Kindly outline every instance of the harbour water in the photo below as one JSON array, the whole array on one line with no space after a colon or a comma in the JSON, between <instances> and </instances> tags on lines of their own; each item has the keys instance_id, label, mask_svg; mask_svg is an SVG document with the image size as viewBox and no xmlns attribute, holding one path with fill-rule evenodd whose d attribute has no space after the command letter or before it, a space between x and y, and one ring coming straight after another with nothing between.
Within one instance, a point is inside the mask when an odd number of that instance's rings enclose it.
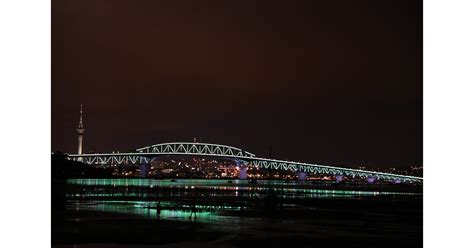
<instances>
[{"instance_id":1,"label":"harbour water","mask_svg":"<svg viewBox=\"0 0 474 248\"><path fill-rule=\"evenodd\" d=\"M168 243L170 236L163 233L175 229L190 231L189 236L178 235L172 239L181 242L194 240L196 236L203 237L210 233L216 237L226 237L231 234L233 242L245 244L251 239L254 243L265 242L269 235L281 239L288 236L299 237L300 240L316 240L323 243L330 243L339 237L341 242L351 242L353 233L363 240L371 236L380 239L396 239L404 245L419 244L422 240L422 186L409 185L319 182L303 181L261 180L254 182L246 180L170 179L164 180L129 178L119 179L68 179L66 187L65 215L61 217L62 230L67 230L64 225L69 226L75 231L79 225L80 238L71 234L60 237L58 244L76 242L100 242L101 238L94 235L98 232L119 226L133 233L136 229L130 230L130 223L139 222L145 233L161 230L157 237L157 243ZM135 238L131 236L116 238L117 243L125 242L140 243L139 234Z\"/></svg>"}]
</instances>

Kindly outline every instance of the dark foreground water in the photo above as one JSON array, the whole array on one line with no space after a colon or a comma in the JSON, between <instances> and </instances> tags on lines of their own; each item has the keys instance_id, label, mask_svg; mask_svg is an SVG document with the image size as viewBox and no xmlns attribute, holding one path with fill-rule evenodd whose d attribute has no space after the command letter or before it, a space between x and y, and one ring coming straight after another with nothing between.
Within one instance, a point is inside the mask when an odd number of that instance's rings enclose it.
<instances>
[{"instance_id":1,"label":"dark foreground water","mask_svg":"<svg viewBox=\"0 0 474 248\"><path fill-rule=\"evenodd\" d=\"M186 247L192 246L207 247L241 247L256 246L287 247L291 245L302 247L313 247L321 245L356 247L379 247L422 246L422 190L420 186L404 185L357 184L353 183L335 184L331 182L259 181L255 184L245 180L200 180L108 179L73 179L67 181L65 210L53 213L53 244L57 247L147 247L167 246Z\"/></svg>"}]
</instances>

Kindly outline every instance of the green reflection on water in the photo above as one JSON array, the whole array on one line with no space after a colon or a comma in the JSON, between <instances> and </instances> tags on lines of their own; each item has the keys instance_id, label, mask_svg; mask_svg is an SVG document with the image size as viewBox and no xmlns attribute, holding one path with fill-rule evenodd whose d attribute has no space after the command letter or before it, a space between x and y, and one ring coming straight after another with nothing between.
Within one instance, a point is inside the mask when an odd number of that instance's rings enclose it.
<instances>
[{"instance_id":1,"label":"green reflection on water","mask_svg":"<svg viewBox=\"0 0 474 248\"><path fill-rule=\"evenodd\" d=\"M106 212L128 214L136 215L150 219L170 220L179 221L189 221L201 223L212 224L212 227L218 229L223 227L237 230L240 228L241 218L233 216L225 216L219 215L219 211L207 211L208 206L197 205L196 208L197 209L196 216L192 215L192 219L191 216L190 206L183 206L184 209L162 209L158 215L155 204L145 201L68 201L68 208L74 210L89 210ZM164 208L174 206L173 202L161 202L160 206ZM236 207L222 207L218 210L236 210ZM246 222L251 222L252 218L247 218Z\"/></svg>"},{"instance_id":2,"label":"green reflection on water","mask_svg":"<svg viewBox=\"0 0 474 248\"><path fill-rule=\"evenodd\" d=\"M154 219L188 221L191 214L189 203L190 192L195 188L205 189L197 193L201 200L198 204L209 204L207 205L197 205L196 222L209 224L213 228L222 228L240 230L243 220L246 226L256 219L222 215L222 211L239 211L237 206L226 206L228 202L244 199L260 203L267 194L271 185L280 198L287 199L336 198L346 198L357 199L382 195L422 196L422 193L413 193L378 191L374 186L374 191L361 190L333 189L317 189L322 185L327 186L332 184L323 182L315 185L311 182L300 182L294 181L290 182L271 180L259 180L257 184L251 184L246 180L234 180L230 183L226 180L198 179L180 179L176 181L151 179L127 178L118 179L70 179L66 182L71 186L66 194L68 200L68 208L76 210L89 210L128 214ZM159 198L162 209L157 215L156 202ZM201 199L209 199L216 200L216 204ZM124 201L125 197L132 197ZM286 201L286 203L293 203L293 201Z\"/></svg>"},{"instance_id":3,"label":"green reflection on water","mask_svg":"<svg viewBox=\"0 0 474 248\"><path fill-rule=\"evenodd\" d=\"M232 180L232 184L226 180L204 179L183 179L175 181L166 180L131 178L121 178L119 179L68 179L67 183L71 185L96 186L101 187L127 187L152 188L156 187L165 188L173 188L194 189L196 186L202 189L228 191L235 191L235 196L239 196L239 191L249 191L262 192L268 189L269 186L279 186L275 190L281 194L283 198L297 198L334 197L374 196L383 195L408 195L415 196L423 195L420 193L395 192L379 191L347 190L321 189L315 189L312 183L305 181L301 182L295 181L288 182L275 180L261 180L258 185L253 184L249 184L248 180ZM69 196L100 196L104 197L111 196L123 196L146 197L146 193L127 192L114 194L94 192L86 192L83 194L75 194ZM327 183L323 182L319 185L330 185Z\"/></svg>"}]
</instances>

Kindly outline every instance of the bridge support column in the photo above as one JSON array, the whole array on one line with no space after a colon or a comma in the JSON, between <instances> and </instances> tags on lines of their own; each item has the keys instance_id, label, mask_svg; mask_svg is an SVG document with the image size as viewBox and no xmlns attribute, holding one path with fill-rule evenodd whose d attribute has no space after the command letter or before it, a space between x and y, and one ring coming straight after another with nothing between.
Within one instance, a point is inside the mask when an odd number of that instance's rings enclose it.
<instances>
[{"instance_id":1,"label":"bridge support column","mask_svg":"<svg viewBox=\"0 0 474 248\"><path fill-rule=\"evenodd\" d=\"M245 180L246 178L247 180L247 167L243 166L239 166L239 179Z\"/></svg>"},{"instance_id":2,"label":"bridge support column","mask_svg":"<svg viewBox=\"0 0 474 248\"><path fill-rule=\"evenodd\" d=\"M140 166L140 177L143 177L144 178L148 176L149 168L150 170L150 165L147 163L141 163Z\"/></svg>"},{"instance_id":3,"label":"bridge support column","mask_svg":"<svg viewBox=\"0 0 474 248\"><path fill-rule=\"evenodd\" d=\"M307 180L307 172L299 171L301 172L297 172L297 176L299 181L303 181Z\"/></svg>"},{"instance_id":4,"label":"bridge support column","mask_svg":"<svg viewBox=\"0 0 474 248\"><path fill-rule=\"evenodd\" d=\"M251 164L247 161L243 160L236 160L238 171L239 169L239 179L243 180L247 179L248 176L247 173L248 166Z\"/></svg>"},{"instance_id":5,"label":"bridge support column","mask_svg":"<svg viewBox=\"0 0 474 248\"><path fill-rule=\"evenodd\" d=\"M375 182L376 180L376 178L374 177L368 177L367 180L368 184L369 182L370 184Z\"/></svg>"}]
</instances>

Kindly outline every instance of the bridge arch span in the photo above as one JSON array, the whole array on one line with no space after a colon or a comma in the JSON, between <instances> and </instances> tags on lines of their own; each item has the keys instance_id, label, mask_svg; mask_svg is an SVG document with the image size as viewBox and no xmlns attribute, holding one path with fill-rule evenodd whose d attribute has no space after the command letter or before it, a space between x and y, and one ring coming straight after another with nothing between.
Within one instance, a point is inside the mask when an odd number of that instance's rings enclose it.
<instances>
[{"instance_id":1,"label":"bridge arch span","mask_svg":"<svg viewBox=\"0 0 474 248\"><path fill-rule=\"evenodd\" d=\"M234 147L225 145L205 143L178 142L177 142L170 143L162 143L140 148L136 149L136 152L141 153L168 154L198 155L216 155L220 156L241 157L247 157L251 158L256 157L256 155L239 148Z\"/></svg>"}]
</instances>

